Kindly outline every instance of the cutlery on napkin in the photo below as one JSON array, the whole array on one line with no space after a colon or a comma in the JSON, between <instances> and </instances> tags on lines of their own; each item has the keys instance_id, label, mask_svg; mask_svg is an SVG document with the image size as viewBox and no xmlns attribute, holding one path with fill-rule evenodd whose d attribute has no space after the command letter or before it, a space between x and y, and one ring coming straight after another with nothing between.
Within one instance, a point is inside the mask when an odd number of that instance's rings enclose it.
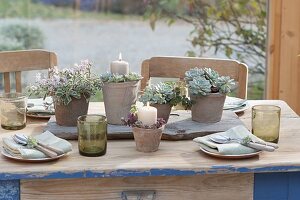
<instances>
[{"instance_id":1,"label":"cutlery on napkin","mask_svg":"<svg viewBox=\"0 0 300 200\"><path fill-rule=\"evenodd\" d=\"M36 159L45 158L50 157L41 151L35 148L31 148L27 146L24 146L15 142L12 137L2 138L3 142L3 147L6 152L13 156L18 157L25 159ZM67 141L63 139L57 137L50 132L49 131L45 131L44 133L34 136L35 139L41 144L41 143L47 146L53 147L55 149L59 149L61 152L66 153L72 151L72 144ZM57 152L56 155L58 154Z\"/></svg>"},{"instance_id":2,"label":"cutlery on napkin","mask_svg":"<svg viewBox=\"0 0 300 200\"><path fill-rule=\"evenodd\" d=\"M57 148L47 145L43 143L42 143L36 139L31 137L27 137L27 136L19 134L15 134L13 137L13 138L15 142L24 146L28 145L26 146L30 147L35 148L50 157L53 158L58 157L56 156L61 155L65 153L61 150Z\"/></svg>"},{"instance_id":3,"label":"cutlery on napkin","mask_svg":"<svg viewBox=\"0 0 300 200\"><path fill-rule=\"evenodd\" d=\"M36 99L28 99L27 106L27 113L41 113L50 114L54 114L54 107L53 102L51 98L47 97L44 101L42 98Z\"/></svg>"},{"instance_id":4,"label":"cutlery on napkin","mask_svg":"<svg viewBox=\"0 0 300 200\"><path fill-rule=\"evenodd\" d=\"M257 143L265 145L269 148L271 147L275 149L278 148L278 145L272 143L273 147L268 143L267 143L254 135L245 127L241 125L242 126L237 126L228 130L224 132L217 133L201 137L198 137L193 140L195 142L201 147L206 150L214 153L218 153L224 155L238 155L254 153L260 150L253 148L249 146L244 145L239 142L232 142L221 144L212 141L210 138L215 136L218 135L227 136L225 137L238 140L242 140L248 137L250 141L257 144Z\"/></svg>"},{"instance_id":5,"label":"cutlery on napkin","mask_svg":"<svg viewBox=\"0 0 300 200\"><path fill-rule=\"evenodd\" d=\"M234 142L239 143L246 146L259 150L272 152L275 151L275 147L267 145L268 144L264 144L253 142L252 142L250 137L246 137L242 139L233 139L224 135L217 134L219 135L210 136L209 139L216 143L223 144Z\"/></svg>"}]
</instances>

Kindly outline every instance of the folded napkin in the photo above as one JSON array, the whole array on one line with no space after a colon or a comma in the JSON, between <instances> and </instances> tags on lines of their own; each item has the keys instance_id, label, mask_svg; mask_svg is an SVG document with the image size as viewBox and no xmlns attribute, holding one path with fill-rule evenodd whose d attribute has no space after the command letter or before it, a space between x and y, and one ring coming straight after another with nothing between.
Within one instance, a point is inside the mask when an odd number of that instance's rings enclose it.
<instances>
[{"instance_id":1,"label":"folded napkin","mask_svg":"<svg viewBox=\"0 0 300 200\"><path fill-rule=\"evenodd\" d=\"M217 153L224 155L237 155L253 153L258 151L258 150L245 146L241 144L232 142L233 143L219 144L214 142L209 139L209 137L213 137L215 135L223 135L231 138L232 139L243 139L248 136L250 137L253 142L262 142L264 141L259 138L258 138L250 132L249 133L248 129L241 125L242 126L237 126L226 131L213 134L201 137L198 137L193 140L195 142L201 147L206 150L210 152Z\"/></svg>"},{"instance_id":2,"label":"folded napkin","mask_svg":"<svg viewBox=\"0 0 300 200\"><path fill-rule=\"evenodd\" d=\"M27 109L27 113L41 113L50 114L54 114L54 107L53 102L51 97L46 97L45 101L43 98L33 99L28 99L27 103L28 105ZM48 108L47 110L46 107L44 104L46 101L49 104L51 104Z\"/></svg>"},{"instance_id":3,"label":"folded napkin","mask_svg":"<svg viewBox=\"0 0 300 200\"><path fill-rule=\"evenodd\" d=\"M226 97L223 109L224 109L224 110L237 108L243 106L246 102L246 100L245 99L241 99L239 98L226 96Z\"/></svg>"},{"instance_id":4,"label":"folded napkin","mask_svg":"<svg viewBox=\"0 0 300 200\"><path fill-rule=\"evenodd\" d=\"M4 138L2 139L3 143L3 147L6 152L13 156L22 158L27 159L33 159L45 158L49 157L47 156L43 153L33 148L33 149L26 147L28 146L23 146L15 142L12 137L8 137L10 138ZM57 137L50 132L48 131L34 137L36 139L40 142L53 147L57 148L61 150L65 153L72 151L72 144L67 141L63 139Z\"/></svg>"}]
</instances>

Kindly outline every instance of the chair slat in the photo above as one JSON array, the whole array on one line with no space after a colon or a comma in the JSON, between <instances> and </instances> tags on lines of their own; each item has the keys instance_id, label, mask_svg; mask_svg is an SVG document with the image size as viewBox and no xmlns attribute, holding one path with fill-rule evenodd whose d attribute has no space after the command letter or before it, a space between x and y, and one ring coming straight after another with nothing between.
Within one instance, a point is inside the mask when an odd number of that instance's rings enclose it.
<instances>
[{"instance_id":1,"label":"chair slat","mask_svg":"<svg viewBox=\"0 0 300 200\"><path fill-rule=\"evenodd\" d=\"M11 92L10 91L10 73L9 72L5 72L4 75L4 91L7 93Z\"/></svg>"},{"instance_id":2,"label":"chair slat","mask_svg":"<svg viewBox=\"0 0 300 200\"><path fill-rule=\"evenodd\" d=\"M17 92L21 93L22 91L21 75L21 73L22 72L19 71L15 72L15 77L16 91Z\"/></svg>"}]
</instances>

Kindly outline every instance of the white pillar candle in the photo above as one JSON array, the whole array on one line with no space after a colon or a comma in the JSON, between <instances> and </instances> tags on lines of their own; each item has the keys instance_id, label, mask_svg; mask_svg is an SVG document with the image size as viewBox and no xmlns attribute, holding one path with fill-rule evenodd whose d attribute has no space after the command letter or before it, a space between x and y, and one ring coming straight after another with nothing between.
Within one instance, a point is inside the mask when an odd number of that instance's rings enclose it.
<instances>
[{"instance_id":1,"label":"white pillar candle","mask_svg":"<svg viewBox=\"0 0 300 200\"><path fill-rule=\"evenodd\" d=\"M145 125L152 126L150 125L156 124L157 120L157 109L155 107L149 106L149 102L148 101L147 106L144 106L138 109L138 114L137 112L138 118L138 120L142 122Z\"/></svg>"},{"instance_id":2,"label":"white pillar candle","mask_svg":"<svg viewBox=\"0 0 300 200\"><path fill-rule=\"evenodd\" d=\"M120 52L119 56L119 60L113 61L111 62L110 67L111 73L115 74L124 75L129 73L129 66L128 62L127 62L123 60L122 59L122 55Z\"/></svg>"}]
</instances>

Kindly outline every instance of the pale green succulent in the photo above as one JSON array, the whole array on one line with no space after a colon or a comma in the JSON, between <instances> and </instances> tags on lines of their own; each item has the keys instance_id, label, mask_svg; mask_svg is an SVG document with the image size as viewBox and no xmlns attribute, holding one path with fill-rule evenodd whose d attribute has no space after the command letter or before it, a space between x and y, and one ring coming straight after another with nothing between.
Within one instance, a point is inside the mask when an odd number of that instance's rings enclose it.
<instances>
[{"instance_id":1,"label":"pale green succulent","mask_svg":"<svg viewBox=\"0 0 300 200\"><path fill-rule=\"evenodd\" d=\"M190 93L194 95L199 95L204 96L209 94L210 93L221 93L226 94L230 92L231 91L231 87L236 84L235 83L233 79L232 79L228 76L221 76L214 70L210 68L193 68L185 73L185 79L187 83Z\"/></svg>"},{"instance_id":2,"label":"pale green succulent","mask_svg":"<svg viewBox=\"0 0 300 200\"><path fill-rule=\"evenodd\" d=\"M155 85L153 85L147 86L143 94L143 95L140 96L139 101L143 102L145 105L148 101L151 104L169 104L173 106L178 104L182 100L182 96L180 94L180 88L176 87L175 84L176 83L166 83L162 82Z\"/></svg>"},{"instance_id":3,"label":"pale green succulent","mask_svg":"<svg viewBox=\"0 0 300 200\"><path fill-rule=\"evenodd\" d=\"M130 74L123 75L108 73L107 73L100 75L100 78L103 83L118 83L123 82L136 81L141 80L142 77L138 74L133 72L128 73Z\"/></svg>"}]
</instances>

